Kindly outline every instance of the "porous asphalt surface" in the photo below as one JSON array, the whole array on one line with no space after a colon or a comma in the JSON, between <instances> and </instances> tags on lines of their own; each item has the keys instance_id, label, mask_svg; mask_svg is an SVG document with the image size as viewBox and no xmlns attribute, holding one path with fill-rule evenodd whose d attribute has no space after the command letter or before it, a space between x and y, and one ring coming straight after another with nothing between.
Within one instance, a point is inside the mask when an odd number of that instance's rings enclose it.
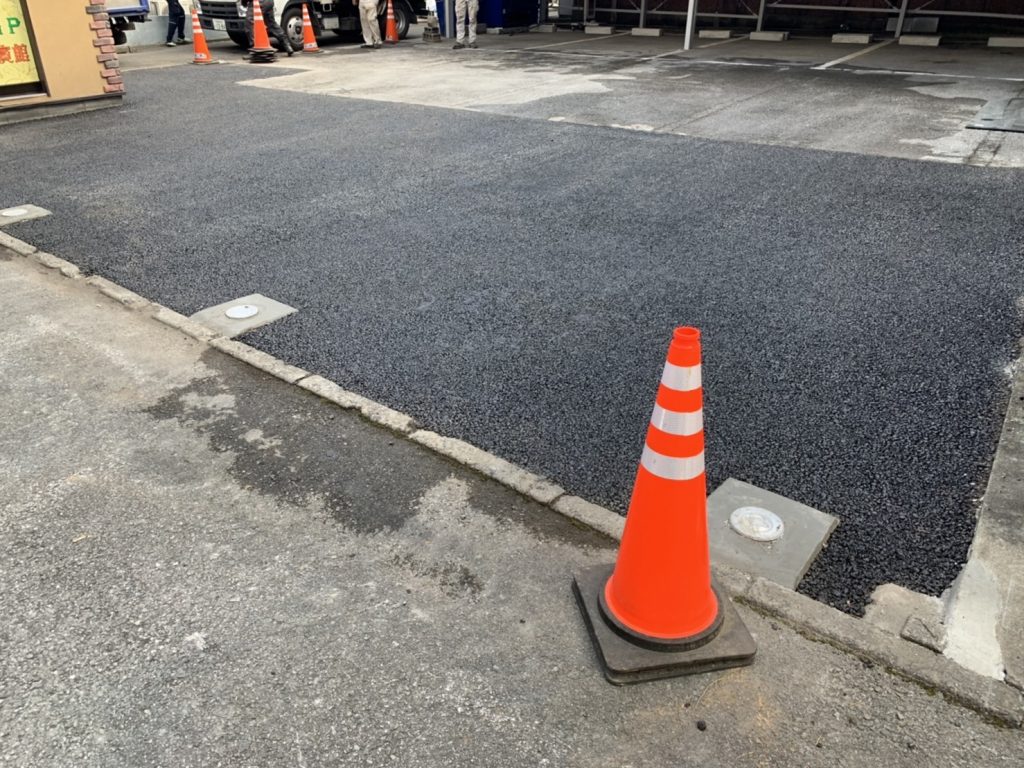
<instances>
[{"instance_id":1,"label":"porous asphalt surface","mask_svg":"<svg viewBox=\"0 0 1024 768\"><path fill-rule=\"evenodd\" d=\"M687 323L703 329L709 490L731 475L839 516L842 523L800 589L847 611L859 611L874 585L890 581L934 595L947 586L964 560L998 436L1022 324L1018 301L1024 290L1022 173L782 148L724 143L237 86L236 80L272 74L254 67L178 68L132 73L124 109L4 128L0 136L5 175L0 204L36 203L57 215L10 228L13 233L186 314L255 291L297 307L299 313L247 336L247 342L403 411L440 433L460 437L546 475L584 497L624 511L671 329Z\"/></svg>"}]
</instances>

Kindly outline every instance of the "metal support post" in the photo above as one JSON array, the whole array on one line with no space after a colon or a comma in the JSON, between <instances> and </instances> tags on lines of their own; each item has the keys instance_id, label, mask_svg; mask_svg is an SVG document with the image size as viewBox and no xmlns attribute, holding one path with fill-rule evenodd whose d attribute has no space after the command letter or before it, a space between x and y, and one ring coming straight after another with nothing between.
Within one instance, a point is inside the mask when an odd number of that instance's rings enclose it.
<instances>
[{"instance_id":1,"label":"metal support post","mask_svg":"<svg viewBox=\"0 0 1024 768\"><path fill-rule=\"evenodd\" d=\"M645 28L646 22L647 4L647 0L641 0L640 11L639 28Z\"/></svg>"},{"instance_id":2,"label":"metal support post","mask_svg":"<svg viewBox=\"0 0 1024 768\"><path fill-rule=\"evenodd\" d=\"M454 9L455 0L445 0L445 25L446 37L450 38L456 38L455 24L454 20L455 16Z\"/></svg>"},{"instance_id":3,"label":"metal support post","mask_svg":"<svg viewBox=\"0 0 1024 768\"><path fill-rule=\"evenodd\" d=\"M766 0L760 0L759 10L757 18L756 31L759 32L763 31L763 22L766 4Z\"/></svg>"},{"instance_id":4,"label":"metal support post","mask_svg":"<svg viewBox=\"0 0 1024 768\"><path fill-rule=\"evenodd\" d=\"M697 10L698 0L689 0L686 22L686 26L684 42L684 50L690 50L693 36L696 24Z\"/></svg>"},{"instance_id":5,"label":"metal support post","mask_svg":"<svg viewBox=\"0 0 1024 768\"><path fill-rule=\"evenodd\" d=\"M895 30L895 37L897 40L901 37L907 11L909 2L909 0L902 0L902 2Z\"/></svg>"}]
</instances>

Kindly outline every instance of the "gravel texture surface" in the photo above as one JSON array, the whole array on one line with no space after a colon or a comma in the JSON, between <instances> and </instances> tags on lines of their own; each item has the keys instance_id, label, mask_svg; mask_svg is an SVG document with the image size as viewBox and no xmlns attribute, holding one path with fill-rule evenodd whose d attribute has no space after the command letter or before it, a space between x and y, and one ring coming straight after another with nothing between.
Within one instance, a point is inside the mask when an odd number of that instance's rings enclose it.
<instances>
[{"instance_id":1,"label":"gravel texture surface","mask_svg":"<svg viewBox=\"0 0 1024 768\"><path fill-rule=\"evenodd\" d=\"M296 307L300 313L244 337L251 344L410 414L430 429L462 438L548 476L576 494L624 511L671 328L689 323L703 330L709 489L732 475L839 516L841 525L800 589L844 610L858 611L875 584L890 581L935 595L949 584L965 558L1008 396L1008 366L1017 355L1023 286L1021 173L633 133L471 113L237 87L236 80L270 74L253 67L179 68L132 73L124 109L5 128L0 141L6 164L0 205L30 202L55 211L54 217L10 227L12 233L186 314L255 291Z\"/></svg>"}]
</instances>

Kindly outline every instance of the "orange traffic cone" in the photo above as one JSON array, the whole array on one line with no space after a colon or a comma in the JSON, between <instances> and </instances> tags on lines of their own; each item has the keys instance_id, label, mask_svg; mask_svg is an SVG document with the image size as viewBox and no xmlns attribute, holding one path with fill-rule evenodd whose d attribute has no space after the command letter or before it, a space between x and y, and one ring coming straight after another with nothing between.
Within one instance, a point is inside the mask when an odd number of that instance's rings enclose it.
<instances>
[{"instance_id":1,"label":"orange traffic cone","mask_svg":"<svg viewBox=\"0 0 1024 768\"><path fill-rule=\"evenodd\" d=\"M386 33L385 38L385 42L395 44L399 42L399 37L395 15L392 0L388 0L387 7Z\"/></svg>"},{"instance_id":2,"label":"orange traffic cone","mask_svg":"<svg viewBox=\"0 0 1024 768\"><path fill-rule=\"evenodd\" d=\"M262 12L260 0L250 0L253 13L253 39L250 51L250 60L255 63L269 63L276 60L276 51L270 44L268 34Z\"/></svg>"},{"instance_id":3,"label":"orange traffic cone","mask_svg":"<svg viewBox=\"0 0 1024 768\"><path fill-rule=\"evenodd\" d=\"M701 672L750 664L757 647L730 602L712 585L707 531L702 404L700 334L696 328L677 328L670 346L638 470L616 566L600 566L586 570L574 579L574 590L608 680L620 684Z\"/></svg>"},{"instance_id":4,"label":"orange traffic cone","mask_svg":"<svg viewBox=\"0 0 1024 768\"><path fill-rule=\"evenodd\" d=\"M308 10L308 4L304 3L302 7L303 11L303 53L320 53L321 51L318 46Z\"/></svg>"},{"instance_id":5,"label":"orange traffic cone","mask_svg":"<svg viewBox=\"0 0 1024 768\"><path fill-rule=\"evenodd\" d=\"M214 63L210 54L199 19L197 10L193 6L192 17L192 26L194 49L193 64L209 64Z\"/></svg>"}]
</instances>

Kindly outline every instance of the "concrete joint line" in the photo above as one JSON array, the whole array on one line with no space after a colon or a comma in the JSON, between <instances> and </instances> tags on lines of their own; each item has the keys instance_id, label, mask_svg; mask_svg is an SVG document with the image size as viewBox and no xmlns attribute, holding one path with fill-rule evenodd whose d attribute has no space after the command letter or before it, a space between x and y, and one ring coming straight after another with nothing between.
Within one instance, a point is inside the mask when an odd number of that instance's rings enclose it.
<instances>
[{"instance_id":1,"label":"concrete joint line","mask_svg":"<svg viewBox=\"0 0 1024 768\"><path fill-rule=\"evenodd\" d=\"M1024 721L1024 697L1014 686L975 674L943 656L889 634L871 624L762 578L756 578L727 567L714 565L715 576L730 595L755 610L779 618L808 637L833 646L842 651L880 664L893 674L945 695L949 700L979 712L1000 723L1020 728ZM344 409L357 410L364 418L484 475L532 499L577 524L620 540L625 518L607 509L570 494L553 482L464 441L419 428L412 417L350 391L321 376L310 373L237 341L225 338L162 305L148 301L98 275L84 282L131 308L151 307L150 317L291 384L296 385ZM48 254L37 260L62 270L69 263ZM17 240L16 252L29 257L37 248ZM0 245L9 247L10 238L0 231Z\"/></svg>"}]
</instances>

